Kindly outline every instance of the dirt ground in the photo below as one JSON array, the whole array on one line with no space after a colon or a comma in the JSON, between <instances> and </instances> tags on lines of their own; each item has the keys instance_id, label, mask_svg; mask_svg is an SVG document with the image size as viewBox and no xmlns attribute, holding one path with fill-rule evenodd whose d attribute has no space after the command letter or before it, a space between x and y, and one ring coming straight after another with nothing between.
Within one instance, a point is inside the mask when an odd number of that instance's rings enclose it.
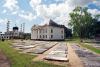
<instances>
[{"instance_id":1,"label":"dirt ground","mask_svg":"<svg viewBox=\"0 0 100 67\"><path fill-rule=\"evenodd\" d=\"M7 58L1 50L0 51L0 67L10 67L10 64Z\"/></svg>"},{"instance_id":2,"label":"dirt ground","mask_svg":"<svg viewBox=\"0 0 100 67\"><path fill-rule=\"evenodd\" d=\"M68 54L69 62L71 67L84 67L84 66L80 59L73 49L69 43L67 44L68 46Z\"/></svg>"}]
</instances>

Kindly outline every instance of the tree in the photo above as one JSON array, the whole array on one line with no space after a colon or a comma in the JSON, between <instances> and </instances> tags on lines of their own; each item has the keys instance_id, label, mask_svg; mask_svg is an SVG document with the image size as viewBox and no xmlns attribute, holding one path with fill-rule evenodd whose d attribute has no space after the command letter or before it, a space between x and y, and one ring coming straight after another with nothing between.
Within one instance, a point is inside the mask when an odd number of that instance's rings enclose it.
<instances>
[{"instance_id":1,"label":"tree","mask_svg":"<svg viewBox=\"0 0 100 67\"><path fill-rule=\"evenodd\" d=\"M96 18L97 20L100 18L100 14L98 14L95 16L95 20Z\"/></svg>"},{"instance_id":2,"label":"tree","mask_svg":"<svg viewBox=\"0 0 100 67\"><path fill-rule=\"evenodd\" d=\"M97 35L100 34L100 21L97 20L99 19L94 18L96 19L93 19L94 24L92 26L92 30L95 37Z\"/></svg>"},{"instance_id":3,"label":"tree","mask_svg":"<svg viewBox=\"0 0 100 67\"><path fill-rule=\"evenodd\" d=\"M81 38L89 37L90 35L90 31L89 33L91 25L93 24L91 14L87 12L87 8L77 7L72 11L74 12L70 13L70 15L71 19L69 25L72 26L73 30L73 32L75 35L80 37Z\"/></svg>"}]
</instances>

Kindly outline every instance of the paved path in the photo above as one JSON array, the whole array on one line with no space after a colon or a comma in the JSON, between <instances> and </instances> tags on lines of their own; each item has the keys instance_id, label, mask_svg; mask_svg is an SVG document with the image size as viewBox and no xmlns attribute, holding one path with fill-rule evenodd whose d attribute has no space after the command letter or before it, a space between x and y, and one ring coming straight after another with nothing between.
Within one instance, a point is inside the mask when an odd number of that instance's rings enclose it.
<instances>
[{"instance_id":1,"label":"paved path","mask_svg":"<svg viewBox=\"0 0 100 67\"><path fill-rule=\"evenodd\" d=\"M84 67L83 64L80 59L75 52L69 43L67 44L68 46L68 54L69 62L71 66L72 67Z\"/></svg>"},{"instance_id":2,"label":"paved path","mask_svg":"<svg viewBox=\"0 0 100 67\"><path fill-rule=\"evenodd\" d=\"M0 51L0 67L10 67L9 61L8 61L7 57L3 54L1 50Z\"/></svg>"},{"instance_id":3,"label":"paved path","mask_svg":"<svg viewBox=\"0 0 100 67\"><path fill-rule=\"evenodd\" d=\"M43 60L43 59L45 56L46 55L49 53L59 45L56 45L54 46L42 54L38 55L37 57L32 60L35 61Z\"/></svg>"},{"instance_id":4,"label":"paved path","mask_svg":"<svg viewBox=\"0 0 100 67\"><path fill-rule=\"evenodd\" d=\"M38 55L37 57L32 60L35 61L46 61L44 62L49 63L62 66L66 67L70 67L68 62L64 62L54 61L49 61L42 59L53 50L59 46L58 44L54 46L42 54Z\"/></svg>"}]
</instances>

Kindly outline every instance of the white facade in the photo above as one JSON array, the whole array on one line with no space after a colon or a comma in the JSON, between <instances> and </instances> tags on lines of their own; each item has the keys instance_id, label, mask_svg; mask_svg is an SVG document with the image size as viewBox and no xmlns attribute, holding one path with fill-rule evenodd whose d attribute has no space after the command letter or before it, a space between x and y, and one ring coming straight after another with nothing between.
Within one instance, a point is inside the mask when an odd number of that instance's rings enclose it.
<instances>
[{"instance_id":1,"label":"white facade","mask_svg":"<svg viewBox=\"0 0 100 67\"><path fill-rule=\"evenodd\" d=\"M8 35L4 34L0 34L0 39L9 39L11 37Z\"/></svg>"},{"instance_id":2,"label":"white facade","mask_svg":"<svg viewBox=\"0 0 100 67\"><path fill-rule=\"evenodd\" d=\"M48 25L44 25L42 26L33 26L31 30L31 39L42 40L64 40L64 28L53 26Z\"/></svg>"}]
</instances>

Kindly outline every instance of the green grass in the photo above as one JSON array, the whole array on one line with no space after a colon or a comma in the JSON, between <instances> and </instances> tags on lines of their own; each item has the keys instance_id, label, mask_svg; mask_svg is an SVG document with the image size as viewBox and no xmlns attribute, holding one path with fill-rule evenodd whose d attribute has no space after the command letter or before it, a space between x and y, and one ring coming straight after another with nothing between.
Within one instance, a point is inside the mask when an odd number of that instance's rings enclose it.
<instances>
[{"instance_id":1,"label":"green grass","mask_svg":"<svg viewBox=\"0 0 100 67\"><path fill-rule=\"evenodd\" d=\"M80 42L80 38L69 38L71 39L67 39L64 41L71 43L75 43Z\"/></svg>"},{"instance_id":2,"label":"green grass","mask_svg":"<svg viewBox=\"0 0 100 67\"><path fill-rule=\"evenodd\" d=\"M73 43L79 43L79 45L92 51L98 54L100 54L100 49L98 49L90 45L82 43L80 38L74 38L70 39L66 39L66 42ZM87 41L88 40L89 42L89 39L82 39ZM91 41L91 40L90 39L90 41Z\"/></svg>"},{"instance_id":3,"label":"green grass","mask_svg":"<svg viewBox=\"0 0 100 67\"><path fill-rule=\"evenodd\" d=\"M98 49L90 45L82 43L80 43L81 46L86 48L98 54L100 54L100 49Z\"/></svg>"},{"instance_id":4,"label":"green grass","mask_svg":"<svg viewBox=\"0 0 100 67\"><path fill-rule=\"evenodd\" d=\"M33 62L32 59L37 56L33 55L31 55L18 53L18 51L13 49L14 48L10 47L11 42L9 41L1 42L0 40L0 48L8 58L11 64L11 67L61 67L61 66L50 64L44 62L38 61L40 62Z\"/></svg>"},{"instance_id":5,"label":"green grass","mask_svg":"<svg viewBox=\"0 0 100 67\"><path fill-rule=\"evenodd\" d=\"M93 45L87 45L89 44L82 43L80 38L73 38L71 39L66 39L66 42L73 43L79 43L79 45L92 51L98 54L100 54L100 49L98 49L92 46ZM89 41L89 39L82 39L88 41ZM90 40L90 41L91 41L92 40Z\"/></svg>"}]
</instances>

